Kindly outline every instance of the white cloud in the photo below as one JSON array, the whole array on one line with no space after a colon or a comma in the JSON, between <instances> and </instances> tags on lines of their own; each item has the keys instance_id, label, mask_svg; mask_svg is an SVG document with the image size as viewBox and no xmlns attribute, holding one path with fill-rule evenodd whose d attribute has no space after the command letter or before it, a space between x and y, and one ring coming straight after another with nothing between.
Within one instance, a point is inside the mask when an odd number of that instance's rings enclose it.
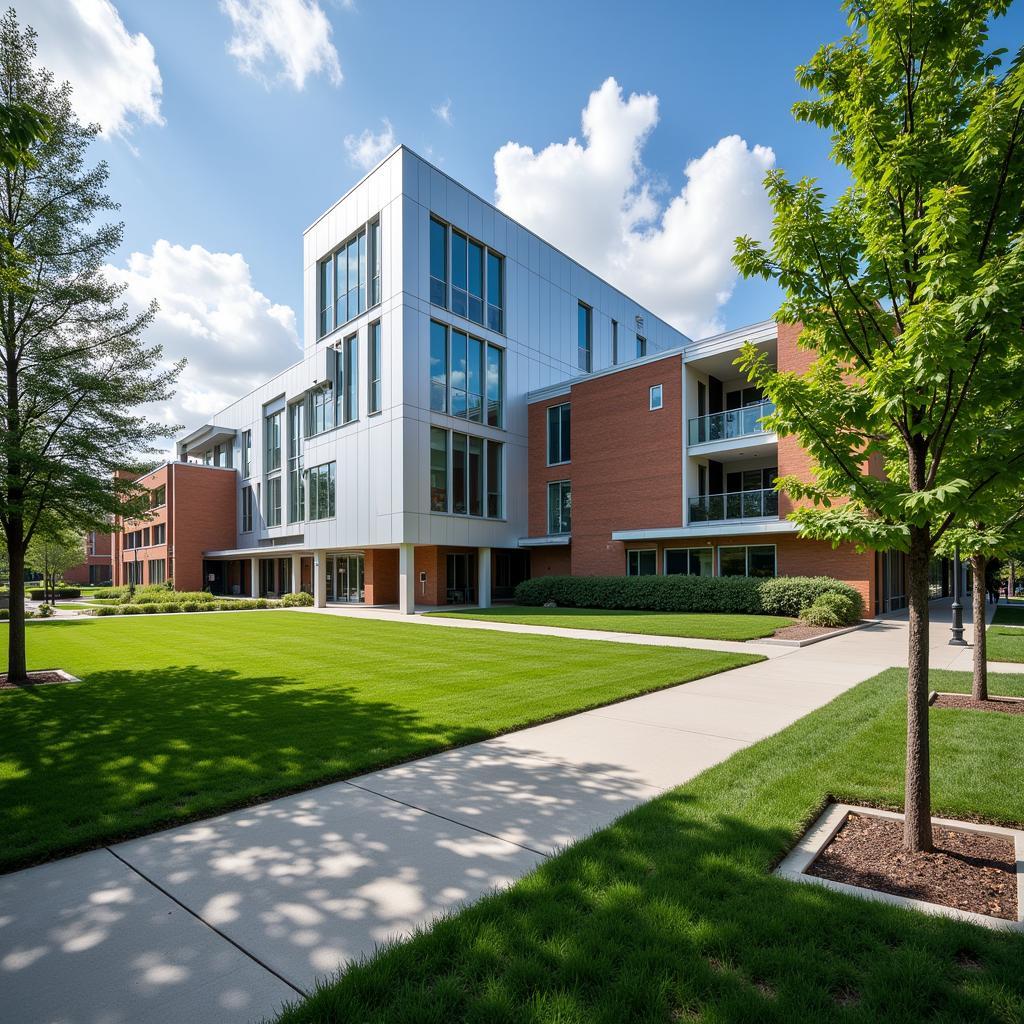
<instances>
[{"instance_id":1,"label":"white cloud","mask_svg":"<svg viewBox=\"0 0 1024 1024\"><path fill-rule=\"evenodd\" d=\"M565 143L552 143L540 151L509 141L495 153L496 203L503 210L694 338L721 330L720 310L731 294L738 277L731 263L735 236L745 233L766 240L771 226L770 206L761 181L776 159L770 147L750 146L737 135L726 136L685 166L683 188L666 203L661 201L642 162L643 147L658 121L658 97L633 94L626 101L616 80L610 77L590 97L582 115L583 144L573 137Z\"/></svg>"},{"instance_id":2,"label":"white cloud","mask_svg":"<svg viewBox=\"0 0 1024 1024\"><path fill-rule=\"evenodd\" d=\"M111 0L14 0L21 22L32 26L38 33L38 61L52 72L57 82L69 81L73 87L72 101L76 112L85 123L99 123L104 137L128 136L135 124L164 124L161 111L162 80L151 41L142 33L129 34Z\"/></svg>"},{"instance_id":3,"label":"white cloud","mask_svg":"<svg viewBox=\"0 0 1024 1024\"><path fill-rule=\"evenodd\" d=\"M275 304L253 286L249 265L241 254L210 252L198 244L188 248L159 239L150 253L132 252L125 268L106 267L109 279L126 285L125 300L132 310L141 310L154 298L161 307L146 336L147 342L163 345L165 361L169 364L184 356L188 361L172 402L149 413L168 423L180 423L191 429L302 357L294 311L287 305Z\"/></svg>"},{"instance_id":4,"label":"white cloud","mask_svg":"<svg viewBox=\"0 0 1024 1024\"><path fill-rule=\"evenodd\" d=\"M380 132L375 134L368 128L359 135L345 135L344 146L352 163L364 170L371 169L393 150L396 144L392 124L385 117L382 121L383 126Z\"/></svg>"},{"instance_id":5,"label":"white cloud","mask_svg":"<svg viewBox=\"0 0 1024 1024\"><path fill-rule=\"evenodd\" d=\"M303 90L307 76L324 73L334 85L340 84L342 77L338 55L331 41L331 25L317 0L221 0L221 8L230 19L234 30L228 44L228 50L244 72L268 84L271 80L266 73L267 65L281 65L276 77L290 81L297 90Z\"/></svg>"},{"instance_id":6,"label":"white cloud","mask_svg":"<svg viewBox=\"0 0 1024 1024\"><path fill-rule=\"evenodd\" d=\"M452 109L452 102L449 96L444 102L432 108L433 112L441 121L450 126L453 122Z\"/></svg>"}]
</instances>

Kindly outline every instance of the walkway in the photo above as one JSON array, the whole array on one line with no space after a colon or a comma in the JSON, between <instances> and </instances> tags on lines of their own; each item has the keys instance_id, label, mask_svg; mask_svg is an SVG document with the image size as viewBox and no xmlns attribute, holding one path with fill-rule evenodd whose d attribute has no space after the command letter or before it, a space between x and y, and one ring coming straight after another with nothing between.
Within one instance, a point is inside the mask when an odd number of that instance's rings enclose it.
<instances>
[{"instance_id":1,"label":"walkway","mask_svg":"<svg viewBox=\"0 0 1024 1024\"><path fill-rule=\"evenodd\" d=\"M905 661L906 623L895 619L803 649L767 647L770 660L400 766L92 852L0 877L0 1023L137 1024L248 1021L269 1015L345 962L498 886L506 885L563 846L813 710L879 670ZM958 667L963 654L948 648L948 607L936 606L931 646L935 667ZM423 628L473 628L474 622L416 617ZM615 634L608 642L650 643L660 638ZM671 642L701 648L711 642Z\"/></svg>"}]
</instances>

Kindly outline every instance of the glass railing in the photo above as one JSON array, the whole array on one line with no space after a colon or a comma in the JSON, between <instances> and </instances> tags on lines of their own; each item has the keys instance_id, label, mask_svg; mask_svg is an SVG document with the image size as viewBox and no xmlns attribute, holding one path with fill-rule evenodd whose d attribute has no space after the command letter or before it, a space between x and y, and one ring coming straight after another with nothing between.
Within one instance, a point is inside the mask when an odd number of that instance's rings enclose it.
<instances>
[{"instance_id":1,"label":"glass railing","mask_svg":"<svg viewBox=\"0 0 1024 1024\"><path fill-rule=\"evenodd\" d=\"M688 419L688 444L692 445L743 437L765 432L765 428L761 424L761 419L773 413L775 409L773 402L767 401L737 409L714 413Z\"/></svg>"},{"instance_id":2,"label":"glass railing","mask_svg":"<svg viewBox=\"0 0 1024 1024\"><path fill-rule=\"evenodd\" d=\"M778 516L778 492L773 489L761 489L697 496L689 500L689 523L717 522L722 521L774 517Z\"/></svg>"}]
</instances>

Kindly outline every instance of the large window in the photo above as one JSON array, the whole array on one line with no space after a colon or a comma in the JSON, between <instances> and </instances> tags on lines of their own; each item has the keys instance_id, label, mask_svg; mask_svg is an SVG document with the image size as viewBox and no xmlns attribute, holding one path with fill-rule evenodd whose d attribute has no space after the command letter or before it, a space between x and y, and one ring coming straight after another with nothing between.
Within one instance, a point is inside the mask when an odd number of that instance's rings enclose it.
<instances>
[{"instance_id":1,"label":"large window","mask_svg":"<svg viewBox=\"0 0 1024 1024\"><path fill-rule=\"evenodd\" d=\"M504 332L504 257L432 216L430 223L430 301L474 322L497 332Z\"/></svg>"},{"instance_id":2,"label":"large window","mask_svg":"<svg viewBox=\"0 0 1024 1024\"><path fill-rule=\"evenodd\" d=\"M335 403L332 391L327 385L322 385L309 392L306 399L305 420L305 437L311 437L330 429L334 427Z\"/></svg>"},{"instance_id":3,"label":"large window","mask_svg":"<svg viewBox=\"0 0 1024 1024\"><path fill-rule=\"evenodd\" d=\"M351 422L358 418L358 337L354 335L345 340L338 348L337 365L336 398L337 403L336 418L339 425Z\"/></svg>"},{"instance_id":4,"label":"large window","mask_svg":"<svg viewBox=\"0 0 1024 1024\"><path fill-rule=\"evenodd\" d=\"M570 434L571 408L569 403L548 408L547 417L547 465L555 465L570 462Z\"/></svg>"},{"instance_id":5,"label":"large window","mask_svg":"<svg viewBox=\"0 0 1024 1024\"><path fill-rule=\"evenodd\" d=\"M382 408L382 348L381 321L376 321L369 326L368 358L369 362L368 377L368 414L374 414L380 412Z\"/></svg>"},{"instance_id":6,"label":"large window","mask_svg":"<svg viewBox=\"0 0 1024 1024\"><path fill-rule=\"evenodd\" d=\"M572 506L570 481L557 481L548 484L548 534L552 535L567 534L571 532L571 510Z\"/></svg>"},{"instance_id":7,"label":"large window","mask_svg":"<svg viewBox=\"0 0 1024 1024\"><path fill-rule=\"evenodd\" d=\"M376 220L359 231L337 250L319 263L319 333L322 337L380 302L380 223Z\"/></svg>"},{"instance_id":8,"label":"large window","mask_svg":"<svg viewBox=\"0 0 1024 1024\"><path fill-rule=\"evenodd\" d=\"M332 518L335 514L335 461L309 469L308 476L309 520L317 520Z\"/></svg>"},{"instance_id":9,"label":"large window","mask_svg":"<svg viewBox=\"0 0 1024 1024\"><path fill-rule=\"evenodd\" d=\"M304 431L303 423L304 401L297 401L288 406L288 523L302 522L305 517L305 500L303 471Z\"/></svg>"},{"instance_id":10,"label":"large window","mask_svg":"<svg viewBox=\"0 0 1024 1024\"><path fill-rule=\"evenodd\" d=\"M166 543L166 523L161 523L159 524L155 524L152 528L152 545L162 545Z\"/></svg>"},{"instance_id":11,"label":"large window","mask_svg":"<svg viewBox=\"0 0 1024 1024\"><path fill-rule=\"evenodd\" d=\"M266 499L265 518L266 526L271 527L279 526L281 522L282 505L281 500L281 478L278 476L267 479L265 495Z\"/></svg>"},{"instance_id":12,"label":"large window","mask_svg":"<svg viewBox=\"0 0 1024 1024\"><path fill-rule=\"evenodd\" d=\"M281 436L282 414L280 410L265 417L264 429L265 471L270 472L281 468Z\"/></svg>"},{"instance_id":13,"label":"large window","mask_svg":"<svg viewBox=\"0 0 1024 1024\"><path fill-rule=\"evenodd\" d=\"M582 302L578 302L578 368L589 373L592 368L592 309Z\"/></svg>"},{"instance_id":14,"label":"large window","mask_svg":"<svg viewBox=\"0 0 1024 1024\"><path fill-rule=\"evenodd\" d=\"M776 545L754 545L752 546L722 546L718 548L719 562L719 576L775 577L776 573Z\"/></svg>"},{"instance_id":15,"label":"large window","mask_svg":"<svg viewBox=\"0 0 1024 1024\"><path fill-rule=\"evenodd\" d=\"M166 505L166 485L160 485L150 491L149 501L151 510Z\"/></svg>"},{"instance_id":16,"label":"large window","mask_svg":"<svg viewBox=\"0 0 1024 1024\"><path fill-rule=\"evenodd\" d=\"M678 574L708 576L713 575L713 549L709 547L697 548L669 549L665 551L665 575L671 575Z\"/></svg>"},{"instance_id":17,"label":"large window","mask_svg":"<svg viewBox=\"0 0 1024 1024\"><path fill-rule=\"evenodd\" d=\"M454 416L497 427L502 426L503 349L432 320L430 343L431 409L438 412L447 412Z\"/></svg>"},{"instance_id":18,"label":"large window","mask_svg":"<svg viewBox=\"0 0 1024 1024\"><path fill-rule=\"evenodd\" d=\"M657 575L657 553L655 549L631 549L626 551L627 557L627 575L635 576Z\"/></svg>"},{"instance_id":19,"label":"large window","mask_svg":"<svg viewBox=\"0 0 1024 1024\"><path fill-rule=\"evenodd\" d=\"M166 559L155 559L149 561L147 566L148 578L148 583L153 584L163 583L166 578Z\"/></svg>"},{"instance_id":20,"label":"large window","mask_svg":"<svg viewBox=\"0 0 1024 1024\"><path fill-rule=\"evenodd\" d=\"M251 474L252 452L252 430L245 430L242 435L241 442L241 458L242 478L248 478Z\"/></svg>"},{"instance_id":21,"label":"large window","mask_svg":"<svg viewBox=\"0 0 1024 1024\"><path fill-rule=\"evenodd\" d=\"M242 487L241 496L242 500L241 523L241 532L245 533L252 532L253 528L254 514L254 491L252 486L247 485Z\"/></svg>"},{"instance_id":22,"label":"large window","mask_svg":"<svg viewBox=\"0 0 1024 1024\"><path fill-rule=\"evenodd\" d=\"M434 427L430 434L430 511L444 512L481 517L500 518L503 513L503 443L457 432L450 432Z\"/></svg>"}]
</instances>

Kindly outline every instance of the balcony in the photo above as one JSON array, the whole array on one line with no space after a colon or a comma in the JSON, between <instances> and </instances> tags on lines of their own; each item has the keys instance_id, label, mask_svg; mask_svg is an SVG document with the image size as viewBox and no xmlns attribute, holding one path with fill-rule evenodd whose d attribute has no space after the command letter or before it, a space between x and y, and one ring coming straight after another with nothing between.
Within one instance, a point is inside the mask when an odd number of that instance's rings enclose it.
<instances>
[{"instance_id":1,"label":"balcony","mask_svg":"<svg viewBox=\"0 0 1024 1024\"><path fill-rule=\"evenodd\" d=\"M761 420L775 411L774 403L766 400L759 403L741 408L690 418L688 422L688 446L749 437L768 432L761 424Z\"/></svg>"},{"instance_id":2,"label":"balcony","mask_svg":"<svg viewBox=\"0 0 1024 1024\"><path fill-rule=\"evenodd\" d=\"M689 499L689 524L737 521L778 517L778 492L771 488L765 489L740 491L698 496Z\"/></svg>"}]
</instances>

